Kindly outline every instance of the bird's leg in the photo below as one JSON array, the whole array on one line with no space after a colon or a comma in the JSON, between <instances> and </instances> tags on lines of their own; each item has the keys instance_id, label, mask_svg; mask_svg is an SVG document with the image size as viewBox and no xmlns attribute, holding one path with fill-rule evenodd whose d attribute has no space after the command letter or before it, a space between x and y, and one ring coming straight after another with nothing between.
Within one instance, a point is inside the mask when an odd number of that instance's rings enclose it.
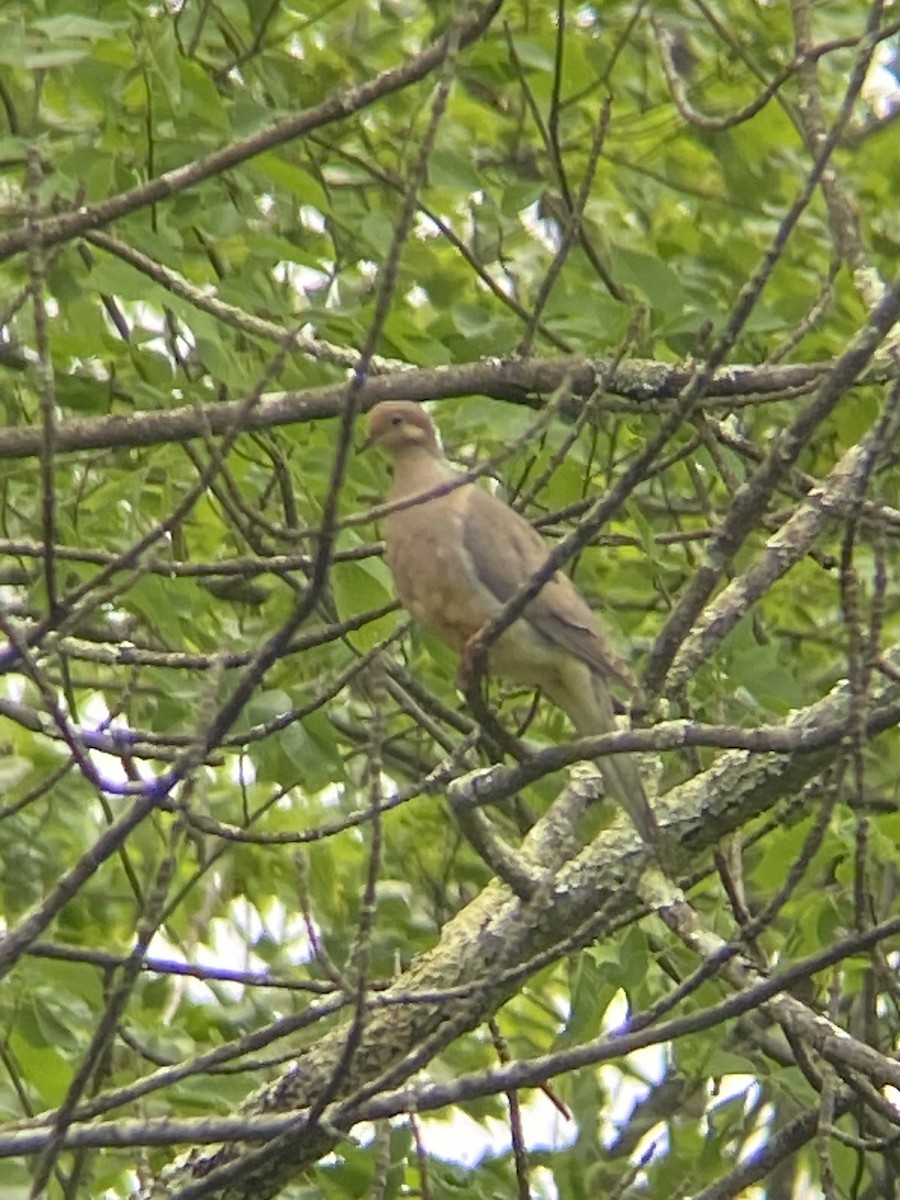
<instances>
[{"instance_id":1,"label":"bird's leg","mask_svg":"<svg viewBox=\"0 0 900 1200\"><path fill-rule=\"evenodd\" d=\"M482 685L487 664L486 648L480 643L480 630L466 640L462 650L456 676L456 686L464 694L468 706L482 730L497 746L519 762L528 757L528 749L520 740L509 733L488 706Z\"/></svg>"},{"instance_id":2,"label":"bird's leg","mask_svg":"<svg viewBox=\"0 0 900 1200\"><path fill-rule=\"evenodd\" d=\"M487 652L480 639L483 629L479 629L465 641L461 653L455 682L458 689L468 696L473 685L477 686L485 676L487 665Z\"/></svg>"}]
</instances>

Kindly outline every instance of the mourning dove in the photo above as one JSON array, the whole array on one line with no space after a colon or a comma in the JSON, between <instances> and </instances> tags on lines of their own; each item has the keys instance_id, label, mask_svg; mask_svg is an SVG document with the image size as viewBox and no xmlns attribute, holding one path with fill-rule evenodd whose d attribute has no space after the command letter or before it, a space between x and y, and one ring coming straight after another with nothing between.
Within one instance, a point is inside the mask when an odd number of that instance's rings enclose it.
<instances>
[{"instance_id":1,"label":"mourning dove","mask_svg":"<svg viewBox=\"0 0 900 1200\"><path fill-rule=\"evenodd\" d=\"M423 501L392 511L383 521L388 561L401 601L417 622L465 657L468 644L511 597L547 562L549 547L526 519L494 495L471 483L451 485L461 477L445 458L435 426L422 408L410 402L386 401L375 406L369 416L367 444L380 447L393 458L393 481L387 499L391 503L421 496ZM489 672L503 679L538 688L568 715L579 735L595 735L615 729L611 681L634 691L632 681L603 638L591 609L567 575L557 570L515 621L489 646ZM627 756L604 756L597 762L608 791L626 809L643 840L657 846L660 834L635 765Z\"/></svg>"}]
</instances>

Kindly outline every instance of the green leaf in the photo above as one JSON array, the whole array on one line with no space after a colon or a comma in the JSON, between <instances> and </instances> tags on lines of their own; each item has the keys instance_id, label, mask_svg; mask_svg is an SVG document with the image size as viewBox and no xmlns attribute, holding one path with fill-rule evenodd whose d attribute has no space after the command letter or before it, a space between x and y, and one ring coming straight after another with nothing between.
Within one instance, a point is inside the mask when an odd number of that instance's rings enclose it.
<instances>
[{"instance_id":1,"label":"green leaf","mask_svg":"<svg viewBox=\"0 0 900 1200\"><path fill-rule=\"evenodd\" d=\"M272 151L258 156L254 160L254 169L278 187L290 193L303 203L310 204L321 212L327 212L330 206L327 195L318 180L306 170L284 159Z\"/></svg>"},{"instance_id":2,"label":"green leaf","mask_svg":"<svg viewBox=\"0 0 900 1200\"><path fill-rule=\"evenodd\" d=\"M36 19L32 23L33 28L40 30L51 40L56 41L67 39L83 39L87 41L97 41L114 37L118 31L128 29L128 21L124 19L118 20L101 20L72 12Z\"/></svg>"}]
</instances>

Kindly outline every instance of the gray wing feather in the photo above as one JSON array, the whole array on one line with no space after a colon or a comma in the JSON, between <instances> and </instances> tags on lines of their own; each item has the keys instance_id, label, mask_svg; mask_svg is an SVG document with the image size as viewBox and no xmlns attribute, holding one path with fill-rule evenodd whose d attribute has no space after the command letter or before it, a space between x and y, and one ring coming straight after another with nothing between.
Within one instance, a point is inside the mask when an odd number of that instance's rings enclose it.
<instances>
[{"instance_id":1,"label":"gray wing feather","mask_svg":"<svg viewBox=\"0 0 900 1200\"><path fill-rule=\"evenodd\" d=\"M471 518L463 522L464 547L480 580L501 605L507 602L522 585L545 563L549 553L549 546L525 519L498 499L473 485L466 498ZM604 678L616 680L633 691L635 685L627 670L603 640L593 612L568 577L558 572L526 608L524 618L550 643L578 657Z\"/></svg>"}]
</instances>

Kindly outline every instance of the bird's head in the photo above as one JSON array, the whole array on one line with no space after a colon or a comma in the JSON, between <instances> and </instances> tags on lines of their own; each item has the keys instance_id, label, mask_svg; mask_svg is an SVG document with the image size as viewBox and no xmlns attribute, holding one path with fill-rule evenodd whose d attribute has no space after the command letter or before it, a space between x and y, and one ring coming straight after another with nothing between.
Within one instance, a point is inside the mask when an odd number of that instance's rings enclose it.
<instances>
[{"instance_id":1,"label":"bird's head","mask_svg":"<svg viewBox=\"0 0 900 1200\"><path fill-rule=\"evenodd\" d=\"M421 447L436 457L442 454L441 443L436 429L428 415L420 405L404 401L385 401L376 405L369 414L365 448L376 446L385 450L394 456L412 448Z\"/></svg>"}]
</instances>

